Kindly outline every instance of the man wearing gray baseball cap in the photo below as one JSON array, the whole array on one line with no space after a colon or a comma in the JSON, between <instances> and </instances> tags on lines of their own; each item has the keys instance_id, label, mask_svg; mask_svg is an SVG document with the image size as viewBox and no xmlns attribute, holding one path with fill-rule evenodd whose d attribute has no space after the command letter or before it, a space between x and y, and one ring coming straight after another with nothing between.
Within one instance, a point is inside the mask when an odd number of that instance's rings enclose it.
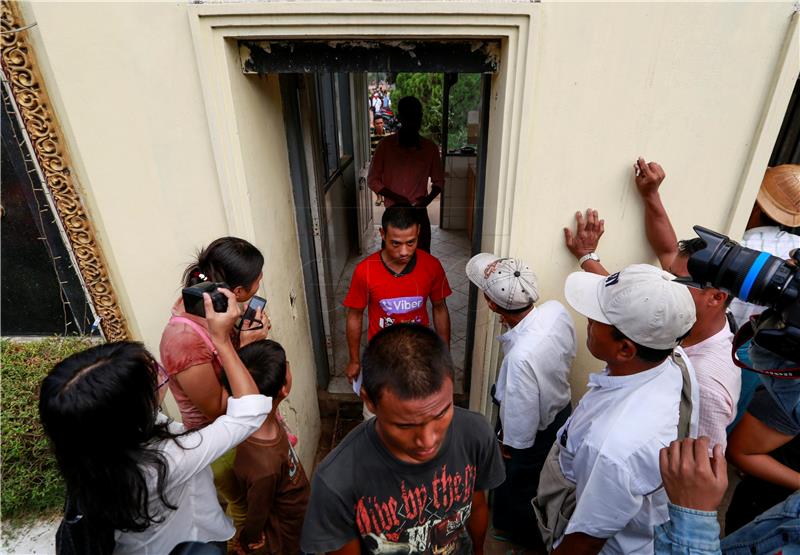
<instances>
[{"instance_id":1,"label":"man wearing gray baseball cap","mask_svg":"<svg viewBox=\"0 0 800 555\"><path fill-rule=\"evenodd\" d=\"M498 337L504 355L493 392L495 401L499 403L500 443L506 470L506 480L494 492L493 526L502 535L525 547L535 547L541 543L530 501L535 495L541 469L559 428L563 425L571 412L569 374L576 351L576 337L573 320L564 306L553 300L533 306L539 299L538 282L535 274L524 261L514 258L502 258L490 253L481 253L471 258L466 267L467 276L482 292L490 310L498 314L508 330Z\"/></svg>"},{"instance_id":2,"label":"man wearing gray baseball cap","mask_svg":"<svg viewBox=\"0 0 800 555\"><path fill-rule=\"evenodd\" d=\"M546 544L556 546L556 554L577 553L653 554L654 527L668 520L667 502L659 470L659 450L677 438L697 436L699 391L691 364L678 346L691 329L696 319L694 302L686 286L675 282L672 274L648 265L638 264L608 276L579 272L568 276L565 287L566 300L575 310L588 318L587 346L592 355L606 362L603 372L590 375L587 392L561 430L544 466L534 506Z\"/></svg>"}]
</instances>

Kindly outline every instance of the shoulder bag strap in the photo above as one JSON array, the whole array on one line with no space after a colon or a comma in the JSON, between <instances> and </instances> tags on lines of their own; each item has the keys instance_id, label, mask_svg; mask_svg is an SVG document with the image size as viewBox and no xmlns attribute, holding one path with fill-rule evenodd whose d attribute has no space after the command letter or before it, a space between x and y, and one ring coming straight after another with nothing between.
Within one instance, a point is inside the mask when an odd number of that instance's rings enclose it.
<instances>
[{"instance_id":1,"label":"shoulder bag strap","mask_svg":"<svg viewBox=\"0 0 800 555\"><path fill-rule=\"evenodd\" d=\"M682 384L681 397L679 406L678 439L683 439L689 437L690 433L691 419L693 407L692 398L692 389L691 380L684 357L675 350L672 355L672 360L680 367L682 375Z\"/></svg>"}]
</instances>

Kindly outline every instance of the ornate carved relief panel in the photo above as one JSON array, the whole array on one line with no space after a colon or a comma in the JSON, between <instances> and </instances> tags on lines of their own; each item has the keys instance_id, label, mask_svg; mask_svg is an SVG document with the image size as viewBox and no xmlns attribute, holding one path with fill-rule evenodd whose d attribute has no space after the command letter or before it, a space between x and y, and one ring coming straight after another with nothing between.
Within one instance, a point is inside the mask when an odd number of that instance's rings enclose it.
<instances>
[{"instance_id":1,"label":"ornate carved relief panel","mask_svg":"<svg viewBox=\"0 0 800 555\"><path fill-rule=\"evenodd\" d=\"M95 310L101 319L100 325L106 339L110 341L127 339L128 327L115 295L104 258L88 214L81 200L64 139L43 82L25 27L17 6L4 0L0 5L0 47L3 75L9 86L42 173L67 240Z\"/></svg>"}]
</instances>

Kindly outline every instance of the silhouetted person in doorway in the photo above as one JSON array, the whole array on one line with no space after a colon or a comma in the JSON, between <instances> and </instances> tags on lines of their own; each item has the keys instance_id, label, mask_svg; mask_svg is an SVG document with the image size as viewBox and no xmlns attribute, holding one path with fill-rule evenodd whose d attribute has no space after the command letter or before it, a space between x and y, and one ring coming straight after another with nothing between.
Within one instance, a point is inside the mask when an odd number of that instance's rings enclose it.
<instances>
[{"instance_id":1,"label":"silhouetted person in doorway","mask_svg":"<svg viewBox=\"0 0 800 555\"><path fill-rule=\"evenodd\" d=\"M368 178L368 185L376 193L383 196L387 208L397 203L410 205L416 208L420 229L418 248L429 253L431 240L431 226L426 207L441 193L444 183L444 174L438 146L432 141L419 135L422 118L422 105L416 97L403 97L398 104L398 116L401 126L398 133L383 139L378 146L371 163ZM428 179L433 183L429 193L428 189Z\"/></svg>"}]
</instances>

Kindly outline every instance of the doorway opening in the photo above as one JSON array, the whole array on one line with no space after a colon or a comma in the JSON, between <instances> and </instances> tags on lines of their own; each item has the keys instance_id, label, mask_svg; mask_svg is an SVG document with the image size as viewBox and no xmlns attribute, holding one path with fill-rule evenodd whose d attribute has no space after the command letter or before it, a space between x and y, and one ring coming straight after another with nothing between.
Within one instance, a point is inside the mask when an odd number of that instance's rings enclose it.
<instances>
[{"instance_id":1,"label":"doorway opening","mask_svg":"<svg viewBox=\"0 0 800 555\"><path fill-rule=\"evenodd\" d=\"M432 226L431 254L441 262L453 292L446 300L451 322L451 351L457 370L455 387L457 403L466 406L469 398L470 368L477 294L465 276L465 264L480 247L491 75L496 70L498 42L384 42L306 41L271 43L240 42L244 73L279 73L306 292L308 301L319 389L337 396L355 397L344 373L349 357L345 331L346 310L342 303L357 263L380 248L379 226L384 207L382 200L367 186L371 156L382 138L378 126L386 135L397 131L396 104L404 96L417 96L423 105L422 134L438 146L444 175L443 192L427 207ZM363 322L361 349L366 345L367 318ZM384 122L376 127L376 117Z\"/></svg>"}]
</instances>

